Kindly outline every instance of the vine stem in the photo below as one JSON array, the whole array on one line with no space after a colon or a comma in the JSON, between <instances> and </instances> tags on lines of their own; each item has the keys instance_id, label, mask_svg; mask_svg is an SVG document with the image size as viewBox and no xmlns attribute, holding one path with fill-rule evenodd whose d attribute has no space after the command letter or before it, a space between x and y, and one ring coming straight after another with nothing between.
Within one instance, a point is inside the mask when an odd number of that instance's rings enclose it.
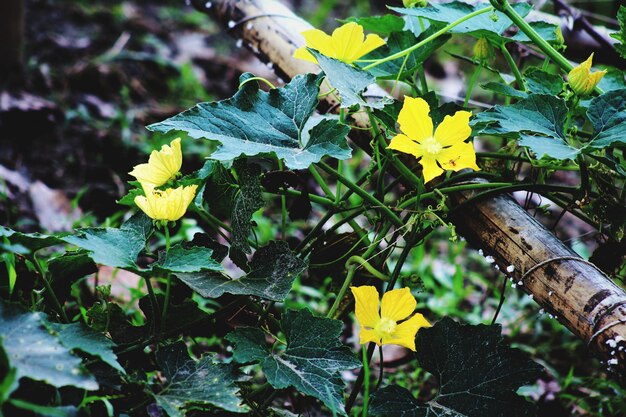
<instances>
[{"instance_id":1,"label":"vine stem","mask_svg":"<svg viewBox=\"0 0 626 417\"><path fill-rule=\"evenodd\" d=\"M449 24L440 30L434 33L423 40L410 47L363 67L364 70L368 70L389 61L401 58L427 44L450 30L460 24L476 16L493 11L492 5L473 12Z\"/></svg>"},{"instance_id":2,"label":"vine stem","mask_svg":"<svg viewBox=\"0 0 626 417\"><path fill-rule=\"evenodd\" d=\"M375 277L383 281L388 281L390 277L388 277L373 267L367 260L362 257L357 255L353 255L346 261L346 265L357 264L358 266L362 266Z\"/></svg>"},{"instance_id":3,"label":"vine stem","mask_svg":"<svg viewBox=\"0 0 626 417\"><path fill-rule=\"evenodd\" d=\"M153 333L155 337L160 333L161 321L161 316L159 311L159 307L154 290L150 281L150 277L144 274L143 278L146 284L152 311L152 315L154 319L154 324Z\"/></svg>"},{"instance_id":4,"label":"vine stem","mask_svg":"<svg viewBox=\"0 0 626 417\"><path fill-rule=\"evenodd\" d=\"M364 200L380 210L396 227L402 227L404 222L382 202L355 184L340 173L325 163L320 161L318 164L322 169L342 183Z\"/></svg>"},{"instance_id":5,"label":"vine stem","mask_svg":"<svg viewBox=\"0 0 626 417\"><path fill-rule=\"evenodd\" d=\"M281 198L281 236L282 240L286 240L287 216L286 196L283 193L280 198ZM278 158L278 167L280 171L283 171L284 167L282 162L280 158Z\"/></svg>"},{"instance_id":6,"label":"vine stem","mask_svg":"<svg viewBox=\"0 0 626 417\"><path fill-rule=\"evenodd\" d=\"M165 323L167 315L169 308L169 306L171 295L172 274L168 272L166 280L166 288L164 302L161 319L161 323ZM170 248L170 234L168 224L164 225L165 242L165 246L166 258Z\"/></svg>"},{"instance_id":7,"label":"vine stem","mask_svg":"<svg viewBox=\"0 0 626 417\"><path fill-rule=\"evenodd\" d=\"M70 323L70 322L49 281L47 272L36 257L34 253L31 257L31 260L41 275L41 279L48 294L52 302L60 317L64 323Z\"/></svg>"},{"instance_id":8,"label":"vine stem","mask_svg":"<svg viewBox=\"0 0 626 417\"><path fill-rule=\"evenodd\" d=\"M363 402L362 417L367 417L369 398L370 373L369 364L369 360L367 350L363 344L362 349L362 358L364 377L364 383Z\"/></svg>"},{"instance_id":9,"label":"vine stem","mask_svg":"<svg viewBox=\"0 0 626 417\"><path fill-rule=\"evenodd\" d=\"M332 305L327 314L327 318L333 318L338 309L341 302L350 286L356 270L361 264L355 264L352 256L345 262L348 269L345 279ZM377 238L372 243L360 258L364 260L374 253L378 247ZM385 236L391 227L390 223L386 223L385 227L379 233L380 236Z\"/></svg>"},{"instance_id":10,"label":"vine stem","mask_svg":"<svg viewBox=\"0 0 626 417\"><path fill-rule=\"evenodd\" d=\"M468 87L463 105L464 108L467 108L474 86L480 74L483 67L482 61L475 70L473 74Z\"/></svg>"},{"instance_id":11,"label":"vine stem","mask_svg":"<svg viewBox=\"0 0 626 417\"><path fill-rule=\"evenodd\" d=\"M504 42L500 44L500 49L503 55L509 66L513 72L515 78L519 88L523 91L526 91L526 87L524 83L522 75L515 61L508 50Z\"/></svg>"}]
</instances>

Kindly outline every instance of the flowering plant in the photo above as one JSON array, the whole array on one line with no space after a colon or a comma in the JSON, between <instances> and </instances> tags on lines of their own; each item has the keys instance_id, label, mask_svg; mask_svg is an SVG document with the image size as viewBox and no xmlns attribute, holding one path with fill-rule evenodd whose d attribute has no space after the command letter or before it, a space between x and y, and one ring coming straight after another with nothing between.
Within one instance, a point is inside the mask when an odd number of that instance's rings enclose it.
<instances>
[{"instance_id":1,"label":"flowering plant","mask_svg":"<svg viewBox=\"0 0 626 417\"><path fill-rule=\"evenodd\" d=\"M558 376L546 374L531 356L549 362L538 349L513 349L507 342L524 328L556 327L535 318L535 302L548 309L601 355L611 370L621 370L626 339L610 338L596 328L621 309L605 308L605 300L619 299L621 289L612 284L591 294L583 274L560 273L555 264L568 261L596 270L563 246L564 256L535 259L546 254L531 231L543 229L507 196L524 192L529 205L537 194L594 226L611 247L623 247L625 229L626 85L619 69L591 71L593 54L576 67L563 57L564 40L558 26L524 21L532 6L500 0L478 3L408 1L385 16L353 17L329 33L303 24L299 34L277 26L281 18L298 27L299 20L271 9L257 14L257 2L237 2L241 7L219 7L216 13L237 13L227 28L250 42L279 34L280 52L264 41L252 45L288 82L244 73L232 98L199 104L147 127L162 144L128 173L128 194L119 200L125 212L106 221L106 227L89 227L58 235L28 234L0 227L2 256L8 271L0 305L0 406L45 415L112 415L153 416L234 415L267 416L312 414L342 416L527 416L535 414L530 385ZM426 68L442 57L453 59L441 48L454 42L456 69L465 81L454 96ZM138 279L123 309L99 276L109 271ZM21 395L23 386L47 387L39 405L11 397ZM34 256L41 248L66 248L72 250L44 261ZM459 233L489 246L472 251ZM501 206L518 209L503 228ZM20 261L30 280L18 281L15 264ZM512 328L503 339L498 319ZM532 325L517 325L532 315ZM580 304L569 309L568 296ZM28 295L14 305L20 291ZM556 184L564 176L571 184Z\"/></svg>"}]
</instances>

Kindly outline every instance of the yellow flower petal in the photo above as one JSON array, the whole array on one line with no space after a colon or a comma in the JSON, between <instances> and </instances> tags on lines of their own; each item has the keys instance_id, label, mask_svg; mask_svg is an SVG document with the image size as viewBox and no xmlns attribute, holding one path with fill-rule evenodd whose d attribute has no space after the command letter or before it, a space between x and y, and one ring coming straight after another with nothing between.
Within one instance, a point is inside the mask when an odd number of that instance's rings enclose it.
<instances>
[{"instance_id":1,"label":"yellow flower petal","mask_svg":"<svg viewBox=\"0 0 626 417\"><path fill-rule=\"evenodd\" d=\"M398 324L396 330L390 338L382 338L382 344L396 344L415 351L415 337L418 330L424 327L431 327L430 323L426 320L422 314L417 313L414 316L402 323Z\"/></svg>"},{"instance_id":2,"label":"yellow flower petal","mask_svg":"<svg viewBox=\"0 0 626 417\"><path fill-rule=\"evenodd\" d=\"M568 82L573 91L580 96L585 96L591 94L597 85L606 73L606 70L591 73L592 60L594 54L592 53L588 59L573 69L568 74Z\"/></svg>"},{"instance_id":3,"label":"yellow flower petal","mask_svg":"<svg viewBox=\"0 0 626 417\"><path fill-rule=\"evenodd\" d=\"M399 134L393 138L387 148L414 155L416 158L420 158L423 154L423 152L420 145L405 135Z\"/></svg>"},{"instance_id":4,"label":"yellow flower petal","mask_svg":"<svg viewBox=\"0 0 626 417\"><path fill-rule=\"evenodd\" d=\"M427 102L420 98L406 97L402 108L399 113L398 122L400 126L400 130L411 139L420 143L433 135L433 124L429 114L430 108Z\"/></svg>"},{"instance_id":5,"label":"yellow flower petal","mask_svg":"<svg viewBox=\"0 0 626 417\"><path fill-rule=\"evenodd\" d=\"M474 170L480 170L476 163L476 154L472 143L465 143L463 142L442 150L437 156L437 160L443 169L458 171L465 168L470 168Z\"/></svg>"},{"instance_id":6,"label":"yellow flower petal","mask_svg":"<svg viewBox=\"0 0 626 417\"><path fill-rule=\"evenodd\" d=\"M129 174L136 177L139 182L145 187L152 188L157 187L166 183L178 173L182 165L181 138L176 138L168 145L163 145L160 151L155 150L151 153L147 164L138 164Z\"/></svg>"},{"instance_id":7,"label":"yellow flower petal","mask_svg":"<svg viewBox=\"0 0 626 417\"><path fill-rule=\"evenodd\" d=\"M330 49L332 45L332 38L328 35L322 31L317 29L311 29L301 33L304 38L306 42L306 46L316 50L321 53L326 54L324 55L331 54L335 51Z\"/></svg>"},{"instance_id":8,"label":"yellow flower petal","mask_svg":"<svg viewBox=\"0 0 626 417\"><path fill-rule=\"evenodd\" d=\"M145 196L137 196L134 200L135 204L151 218L155 220L164 221L176 221L184 215L189 205L195 196L197 185L183 186L174 189L158 190L149 187L144 187Z\"/></svg>"},{"instance_id":9,"label":"yellow flower petal","mask_svg":"<svg viewBox=\"0 0 626 417\"><path fill-rule=\"evenodd\" d=\"M451 146L464 141L471 135L471 129L469 125L469 118L471 117L471 113L466 111L458 111L452 116L445 116L444 120L440 123L435 132L434 137L437 142L443 147Z\"/></svg>"},{"instance_id":10,"label":"yellow flower petal","mask_svg":"<svg viewBox=\"0 0 626 417\"><path fill-rule=\"evenodd\" d=\"M356 51L354 59L355 61L381 46L387 43L379 36L375 34L370 34L366 36L365 40Z\"/></svg>"},{"instance_id":11,"label":"yellow flower petal","mask_svg":"<svg viewBox=\"0 0 626 417\"><path fill-rule=\"evenodd\" d=\"M352 64L357 60L374 49L384 44L384 40L377 35L369 35L365 39L363 31L363 27L354 22L349 22L334 30L332 37L317 29L313 29L302 32L307 47L314 49L327 56L341 61L348 64ZM294 52L294 57L314 62L317 62L313 56L307 53L306 49L300 48Z\"/></svg>"},{"instance_id":12,"label":"yellow flower petal","mask_svg":"<svg viewBox=\"0 0 626 417\"><path fill-rule=\"evenodd\" d=\"M425 183L426 183L437 177L445 171L437 165L436 160L434 156L430 154L425 154L419 161L423 168L423 174Z\"/></svg>"},{"instance_id":13,"label":"yellow flower petal","mask_svg":"<svg viewBox=\"0 0 626 417\"><path fill-rule=\"evenodd\" d=\"M305 60L317 64L317 60L316 59L306 48L307 47L301 47L296 50L293 55L294 58Z\"/></svg>"},{"instance_id":14,"label":"yellow flower petal","mask_svg":"<svg viewBox=\"0 0 626 417\"><path fill-rule=\"evenodd\" d=\"M358 58L357 53L359 47L363 44L364 36L363 27L354 22L349 22L334 30L332 36L332 43L336 56L334 57L346 63L351 64Z\"/></svg>"},{"instance_id":15,"label":"yellow flower petal","mask_svg":"<svg viewBox=\"0 0 626 417\"><path fill-rule=\"evenodd\" d=\"M392 290L387 292L383 295L381 306L381 316L393 320L397 322L406 318L415 310L417 303L415 299L411 293L410 289L405 287L406 288Z\"/></svg>"},{"instance_id":16,"label":"yellow flower petal","mask_svg":"<svg viewBox=\"0 0 626 417\"><path fill-rule=\"evenodd\" d=\"M380 346L381 344L381 339L376 333L374 330L366 329L362 327L361 326L359 333L359 343L361 344L365 344L371 342L375 343Z\"/></svg>"},{"instance_id":17,"label":"yellow flower petal","mask_svg":"<svg viewBox=\"0 0 626 417\"><path fill-rule=\"evenodd\" d=\"M355 315L363 331L363 327L374 328L380 320L380 316L378 311L379 301L379 294L377 290L374 286L361 286L357 287L351 287L351 290L355 298Z\"/></svg>"}]
</instances>

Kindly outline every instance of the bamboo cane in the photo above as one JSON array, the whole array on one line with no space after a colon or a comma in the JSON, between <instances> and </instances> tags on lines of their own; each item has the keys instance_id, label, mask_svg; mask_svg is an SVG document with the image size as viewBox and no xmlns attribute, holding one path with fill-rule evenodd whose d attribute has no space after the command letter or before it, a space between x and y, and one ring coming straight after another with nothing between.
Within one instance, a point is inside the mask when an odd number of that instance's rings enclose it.
<instances>
[{"instance_id":1,"label":"bamboo cane","mask_svg":"<svg viewBox=\"0 0 626 417\"><path fill-rule=\"evenodd\" d=\"M535 301L587 344L591 351L620 373L626 371L626 294L594 265L582 259L533 218L509 196L502 195L470 203L464 208L453 213L452 220L469 242L494 257L501 270L515 268L510 274L515 283L520 282L524 290L533 296ZM261 60L272 65L279 77L289 79L298 74L319 71L317 67L307 62L292 58L293 52L305 43L300 32L312 28L310 24L295 15L285 6L275 0L230 0L208 1L193 0L194 7L211 15L236 37L240 38ZM367 150L372 137L362 132L351 138L357 145ZM472 191L453 195L455 203L460 204L473 196ZM369 123L364 117L355 121L363 127ZM381 95L380 89L372 94Z\"/></svg>"}]
</instances>

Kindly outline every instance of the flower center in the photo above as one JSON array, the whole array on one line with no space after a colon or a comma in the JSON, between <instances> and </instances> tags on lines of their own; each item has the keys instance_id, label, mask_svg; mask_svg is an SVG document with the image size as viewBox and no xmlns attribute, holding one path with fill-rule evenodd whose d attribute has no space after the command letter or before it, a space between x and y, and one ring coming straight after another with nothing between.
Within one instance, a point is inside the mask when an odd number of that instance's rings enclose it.
<instances>
[{"instance_id":1,"label":"flower center","mask_svg":"<svg viewBox=\"0 0 626 417\"><path fill-rule=\"evenodd\" d=\"M381 317L380 321L376 325L374 329L376 333L382 337L391 337L394 332L395 332L397 325L395 321L389 318Z\"/></svg>"},{"instance_id":2,"label":"flower center","mask_svg":"<svg viewBox=\"0 0 626 417\"><path fill-rule=\"evenodd\" d=\"M422 146L426 154L427 153L433 155L437 155L441 151L442 147L440 143L433 137L429 137L422 142Z\"/></svg>"}]
</instances>

